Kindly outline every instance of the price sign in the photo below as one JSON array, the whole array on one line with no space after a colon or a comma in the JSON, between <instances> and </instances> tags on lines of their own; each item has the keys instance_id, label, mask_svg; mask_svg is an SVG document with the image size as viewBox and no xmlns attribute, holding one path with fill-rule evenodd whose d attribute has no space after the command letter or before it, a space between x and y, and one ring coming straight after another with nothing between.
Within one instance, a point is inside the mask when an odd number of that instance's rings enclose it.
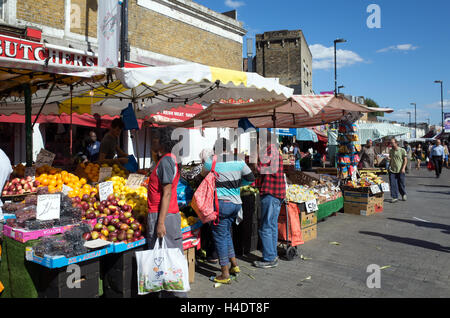
<instances>
[{"instance_id":1,"label":"price sign","mask_svg":"<svg viewBox=\"0 0 450 318\"><path fill-rule=\"evenodd\" d=\"M355 182L357 181L357 173L355 169L352 173L351 178L352 181Z\"/></svg>"},{"instance_id":2,"label":"price sign","mask_svg":"<svg viewBox=\"0 0 450 318\"><path fill-rule=\"evenodd\" d=\"M318 209L317 203L316 199L313 199L313 200L305 202L307 213L311 213L317 211Z\"/></svg>"},{"instance_id":3,"label":"price sign","mask_svg":"<svg viewBox=\"0 0 450 318\"><path fill-rule=\"evenodd\" d=\"M99 177L98 182L102 182L111 177L112 171L112 167L101 167L99 171Z\"/></svg>"},{"instance_id":4,"label":"price sign","mask_svg":"<svg viewBox=\"0 0 450 318\"><path fill-rule=\"evenodd\" d=\"M380 187L377 185L373 185L370 187L372 194L376 194L381 192Z\"/></svg>"},{"instance_id":5,"label":"price sign","mask_svg":"<svg viewBox=\"0 0 450 318\"><path fill-rule=\"evenodd\" d=\"M51 166L53 162L56 155L53 153L46 150L42 148L38 155L37 154L36 163L36 167L39 167L45 165Z\"/></svg>"},{"instance_id":6,"label":"price sign","mask_svg":"<svg viewBox=\"0 0 450 318\"><path fill-rule=\"evenodd\" d=\"M63 183L62 189L62 193L64 193L66 195L73 190L71 187L67 186L64 184Z\"/></svg>"},{"instance_id":7,"label":"price sign","mask_svg":"<svg viewBox=\"0 0 450 318\"><path fill-rule=\"evenodd\" d=\"M125 185L133 189L138 188L142 183L145 180L146 176L141 174L130 174Z\"/></svg>"},{"instance_id":8,"label":"price sign","mask_svg":"<svg viewBox=\"0 0 450 318\"><path fill-rule=\"evenodd\" d=\"M113 194L113 182L111 181L107 181L109 182L104 182L99 184L99 193L100 201L107 200L107 197L111 194Z\"/></svg>"},{"instance_id":9,"label":"price sign","mask_svg":"<svg viewBox=\"0 0 450 318\"><path fill-rule=\"evenodd\" d=\"M45 220L60 219L60 194L46 194L44 195L38 195L37 197L36 220Z\"/></svg>"},{"instance_id":10,"label":"price sign","mask_svg":"<svg viewBox=\"0 0 450 318\"><path fill-rule=\"evenodd\" d=\"M390 188L388 183L382 183L381 186L383 192L390 192Z\"/></svg>"}]
</instances>

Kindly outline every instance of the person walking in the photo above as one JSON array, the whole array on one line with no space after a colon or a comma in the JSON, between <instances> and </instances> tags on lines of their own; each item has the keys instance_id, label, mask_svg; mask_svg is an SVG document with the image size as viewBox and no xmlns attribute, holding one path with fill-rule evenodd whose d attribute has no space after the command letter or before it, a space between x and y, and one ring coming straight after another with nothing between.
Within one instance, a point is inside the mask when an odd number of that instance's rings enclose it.
<instances>
[{"instance_id":1,"label":"person walking","mask_svg":"<svg viewBox=\"0 0 450 318\"><path fill-rule=\"evenodd\" d=\"M361 165L363 169L371 168L375 168L374 167L375 158L377 154L374 147L373 148L373 143L371 139L368 139L366 144L361 151L360 155L360 159Z\"/></svg>"},{"instance_id":2,"label":"person walking","mask_svg":"<svg viewBox=\"0 0 450 318\"><path fill-rule=\"evenodd\" d=\"M231 281L230 274L236 274L240 272L235 255L234 247L231 232L231 226L235 221L242 206L242 201L240 195L240 187L251 184L256 180L251 170L244 161L238 160L227 148L230 142L225 138L221 138L216 141L214 148L217 160L215 170L218 175L216 182L217 195L219 203L219 218L218 223L212 222L212 234L221 267L221 275L213 278L213 282L229 284ZM205 177L212 169L213 161L209 159L205 162L202 174ZM231 263L230 267L227 266Z\"/></svg>"},{"instance_id":3,"label":"person walking","mask_svg":"<svg viewBox=\"0 0 450 318\"><path fill-rule=\"evenodd\" d=\"M430 159L433 163L435 168L436 178L439 178L441 173L442 173L442 167L445 159L444 148L441 144L441 140L437 139L434 146L431 148L430 155Z\"/></svg>"},{"instance_id":4,"label":"person walking","mask_svg":"<svg viewBox=\"0 0 450 318\"><path fill-rule=\"evenodd\" d=\"M417 146L415 151L414 154L416 162L416 169L418 170L420 169L423 156L423 150L422 145L420 142Z\"/></svg>"},{"instance_id":5,"label":"person walking","mask_svg":"<svg viewBox=\"0 0 450 318\"><path fill-rule=\"evenodd\" d=\"M407 160L408 160L406 168L406 172L408 175L411 169L412 151L412 149L409 143L408 142L404 142L404 147L407 154Z\"/></svg>"},{"instance_id":6,"label":"person walking","mask_svg":"<svg viewBox=\"0 0 450 318\"><path fill-rule=\"evenodd\" d=\"M300 149L297 143L295 143L294 146L293 152L295 160L295 170L301 171L301 154Z\"/></svg>"},{"instance_id":7,"label":"person walking","mask_svg":"<svg viewBox=\"0 0 450 318\"><path fill-rule=\"evenodd\" d=\"M406 185L405 178L405 173L407 162L407 157L406 150L398 146L398 142L395 138L391 138L391 144L392 148L389 152L389 172L390 190L392 199L391 202L394 203L398 201L399 193L402 197L402 201L406 201L407 199Z\"/></svg>"},{"instance_id":8,"label":"person walking","mask_svg":"<svg viewBox=\"0 0 450 318\"><path fill-rule=\"evenodd\" d=\"M177 248L183 253L183 248L181 228L181 218L179 211L177 196L177 188L180 177L180 168L177 163L177 158L171 152L177 141L172 141L171 136L174 129L167 127L152 130L151 149L155 154L158 161L149 178L148 187L148 219L147 224L148 248L153 250L156 244L161 244L161 239L164 238L168 248ZM187 298L187 293L183 292L171 292L163 291L158 294L159 297L170 298L176 297L183 298Z\"/></svg>"},{"instance_id":9,"label":"person walking","mask_svg":"<svg viewBox=\"0 0 450 318\"><path fill-rule=\"evenodd\" d=\"M265 155L259 160L257 170L259 176L257 184L258 184L261 198L261 221L259 231L259 235L262 245L262 260L253 262L254 266L260 268L272 268L278 265L277 243L278 241L278 219L282 203L286 196L286 184L284 176L282 159L277 150L276 139L268 133L267 148L262 151Z\"/></svg>"},{"instance_id":10,"label":"person walking","mask_svg":"<svg viewBox=\"0 0 450 318\"><path fill-rule=\"evenodd\" d=\"M444 140L443 142L444 152L444 163L447 169L449 168L449 154L448 141Z\"/></svg>"}]
</instances>

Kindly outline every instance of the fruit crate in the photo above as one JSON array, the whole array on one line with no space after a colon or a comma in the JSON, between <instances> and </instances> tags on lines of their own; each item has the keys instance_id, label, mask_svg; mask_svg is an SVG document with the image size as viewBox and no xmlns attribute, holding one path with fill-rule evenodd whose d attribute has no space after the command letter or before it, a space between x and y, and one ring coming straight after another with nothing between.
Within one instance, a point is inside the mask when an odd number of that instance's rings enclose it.
<instances>
[{"instance_id":1,"label":"fruit crate","mask_svg":"<svg viewBox=\"0 0 450 318\"><path fill-rule=\"evenodd\" d=\"M116 243L112 244L113 246L113 253L121 253L129 250L143 245L146 243L146 239L145 238L131 243Z\"/></svg>"},{"instance_id":2,"label":"fruit crate","mask_svg":"<svg viewBox=\"0 0 450 318\"><path fill-rule=\"evenodd\" d=\"M106 247L81 255L69 258L62 256L51 256L45 255L42 257L35 255L32 249L26 251L26 258L28 261L36 263L48 268L61 268L71 264L74 264L87 261L93 259L109 254L113 253L114 248L112 243Z\"/></svg>"},{"instance_id":3,"label":"fruit crate","mask_svg":"<svg viewBox=\"0 0 450 318\"><path fill-rule=\"evenodd\" d=\"M22 229L17 228L13 228L7 225L4 225L3 230L3 235L4 235L22 243L32 240L47 236L64 233L64 232L69 230L75 225L69 225L34 231L29 231Z\"/></svg>"},{"instance_id":4,"label":"fruit crate","mask_svg":"<svg viewBox=\"0 0 450 318\"><path fill-rule=\"evenodd\" d=\"M98 219L102 217L97 217L99 218L91 219L86 219L81 221L84 223L86 223L92 226L93 227L94 227L96 223L97 224ZM113 218L113 215L110 215L106 216L106 217L110 222Z\"/></svg>"},{"instance_id":5,"label":"fruit crate","mask_svg":"<svg viewBox=\"0 0 450 318\"><path fill-rule=\"evenodd\" d=\"M197 236L190 237L190 238L183 240L183 249L186 250L187 250L194 247L197 250L199 250L201 246L201 234L200 229L197 235Z\"/></svg>"},{"instance_id":6,"label":"fruit crate","mask_svg":"<svg viewBox=\"0 0 450 318\"><path fill-rule=\"evenodd\" d=\"M199 236L200 228L199 228L186 232L182 233L182 239L185 240L192 237L195 237Z\"/></svg>"},{"instance_id":7,"label":"fruit crate","mask_svg":"<svg viewBox=\"0 0 450 318\"><path fill-rule=\"evenodd\" d=\"M181 230L182 233L186 233L197 229L201 227L204 224L200 221L202 220L200 220L198 221L194 224L190 226L186 227Z\"/></svg>"}]
</instances>

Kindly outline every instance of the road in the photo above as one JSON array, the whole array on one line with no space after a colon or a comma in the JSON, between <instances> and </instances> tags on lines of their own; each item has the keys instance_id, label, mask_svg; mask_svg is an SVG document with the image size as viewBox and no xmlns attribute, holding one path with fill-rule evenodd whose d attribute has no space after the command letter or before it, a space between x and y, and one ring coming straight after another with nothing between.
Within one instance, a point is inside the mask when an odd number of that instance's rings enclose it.
<instances>
[{"instance_id":1,"label":"road","mask_svg":"<svg viewBox=\"0 0 450 318\"><path fill-rule=\"evenodd\" d=\"M384 212L369 217L340 213L318 224L318 238L299 247L300 254L310 259L304 260L297 258L291 261L280 260L278 267L273 269L256 269L251 264L251 260L258 256L260 252L254 252L248 257L238 259L242 272L231 285L225 285L215 288L208 278L219 272L219 266L202 263L197 264L195 281L191 286L190 298L257 298L279 298L332 297L344 298L351 297L384 297L388 298L407 297L450 297L450 170L444 169L441 179L436 179L433 173L423 169L419 171L414 170L407 177L408 200L393 204L385 201L390 198L389 194L385 197ZM375 264L382 268L380 272L380 288L368 288L366 281L373 272L367 273L367 267L371 264ZM339 245L329 244L337 241Z\"/></svg>"}]
</instances>

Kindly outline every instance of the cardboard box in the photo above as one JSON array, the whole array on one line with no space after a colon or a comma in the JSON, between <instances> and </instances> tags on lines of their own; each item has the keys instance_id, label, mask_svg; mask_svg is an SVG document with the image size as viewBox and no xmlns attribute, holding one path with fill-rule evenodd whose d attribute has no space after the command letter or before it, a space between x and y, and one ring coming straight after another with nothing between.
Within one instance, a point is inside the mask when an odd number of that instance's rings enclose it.
<instances>
[{"instance_id":1,"label":"cardboard box","mask_svg":"<svg viewBox=\"0 0 450 318\"><path fill-rule=\"evenodd\" d=\"M300 214L300 220L301 224L300 224L302 229L317 224L317 212L308 213L304 211L301 211Z\"/></svg>"},{"instance_id":2,"label":"cardboard box","mask_svg":"<svg viewBox=\"0 0 450 318\"><path fill-rule=\"evenodd\" d=\"M350 194L346 191L344 191L344 213L354 214L359 215L368 216L377 213L383 212L384 206L384 194L382 193L374 195L369 195L369 194L353 192Z\"/></svg>"},{"instance_id":3,"label":"cardboard box","mask_svg":"<svg viewBox=\"0 0 450 318\"><path fill-rule=\"evenodd\" d=\"M367 216L371 215L375 213L375 204L365 204L351 203L345 202L344 205L344 213L354 214L358 215Z\"/></svg>"},{"instance_id":4,"label":"cardboard box","mask_svg":"<svg viewBox=\"0 0 450 318\"><path fill-rule=\"evenodd\" d=\"M184 254L186 258L188 263L189 275L189 283L194 283L195 279L195 256L196 250L195 246L184 251Z\"/></svg>"},{"instance_id":5,"label":"cardboard box","mask_svg":"<svg viewBox=\"0 0 450 318\"><path fill-rule=\"evenodd\" d=\"M303 228L302 229L302 238L304 242L306 242L317 238L317 225L318 224Z\"/></svg>"}]
</instances>

